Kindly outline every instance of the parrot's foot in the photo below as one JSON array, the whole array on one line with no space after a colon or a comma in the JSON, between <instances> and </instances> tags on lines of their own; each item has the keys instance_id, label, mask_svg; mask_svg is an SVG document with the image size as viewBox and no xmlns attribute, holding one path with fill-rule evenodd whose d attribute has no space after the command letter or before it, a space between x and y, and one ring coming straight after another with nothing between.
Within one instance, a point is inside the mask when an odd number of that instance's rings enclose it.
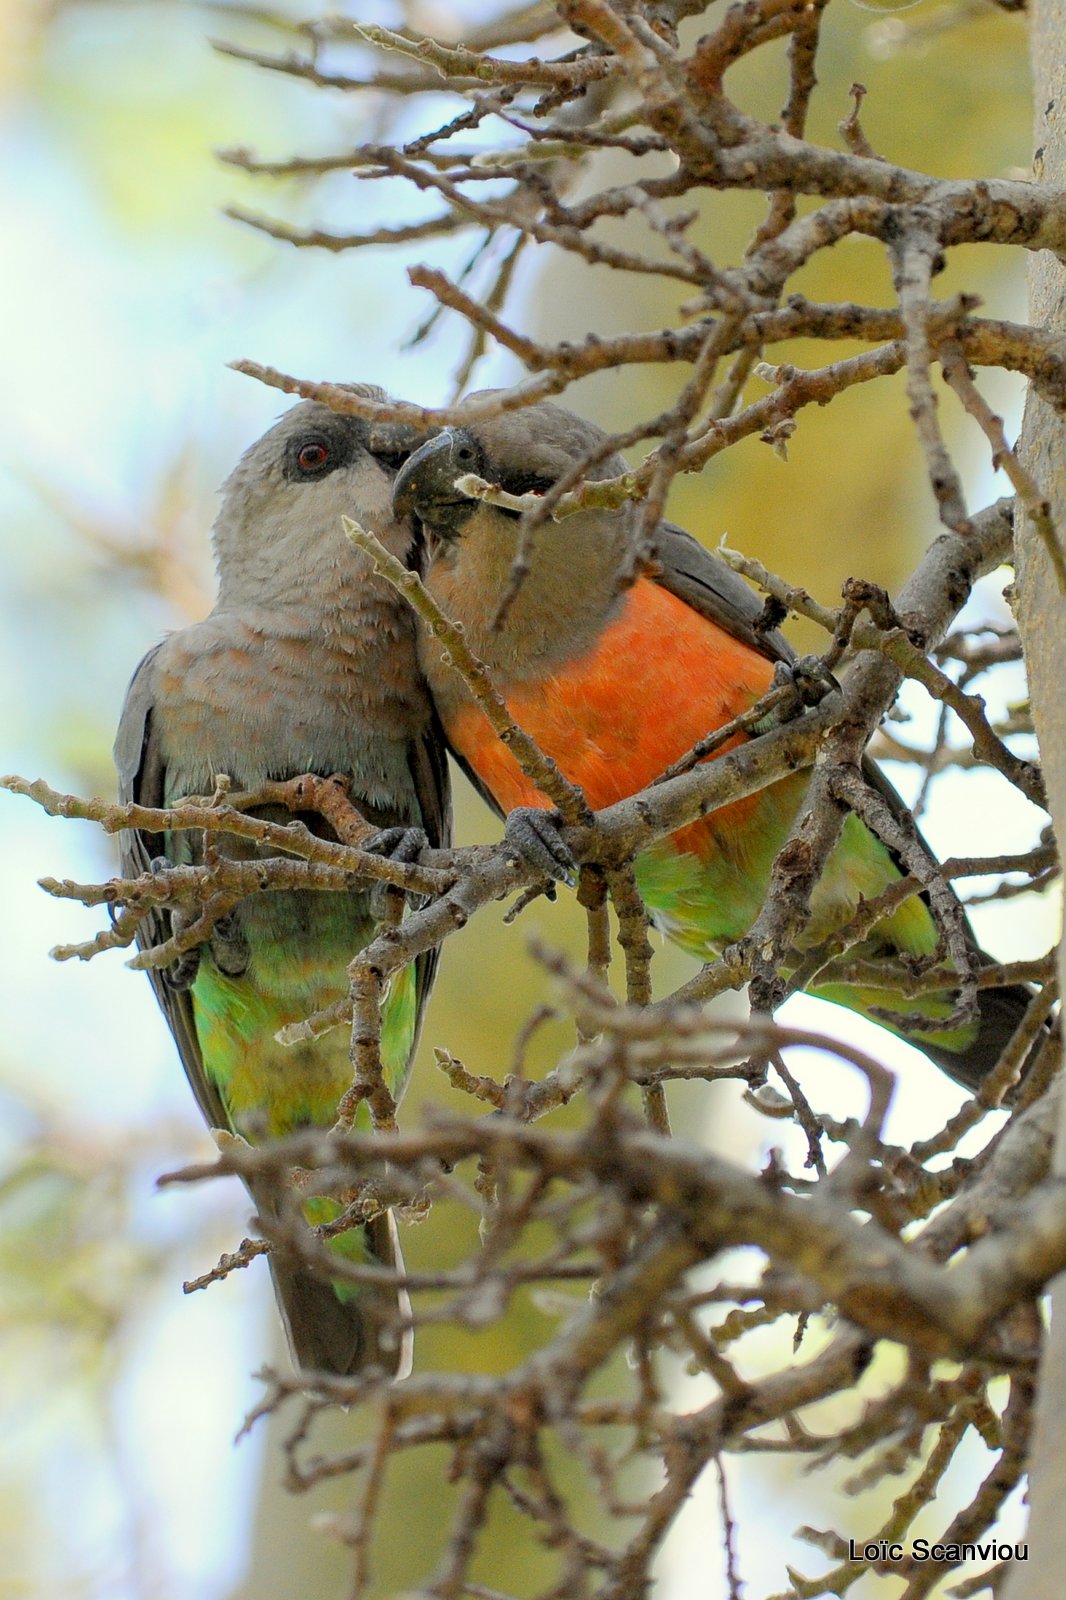
<instances>
[{"instance_id":1,"label":"parrot's foot","mask_svg":"<svg viewBox=\"0 0 1066 1600\"><path fill-rule=\"evenodd\" d=\"M197 947L183 953L162 970L161 976L168 989L175 993L188 991L195 981L199 970L201 950ZM153 874L159 874L172 869L175 864L165 856L158 856L149 861L149 871ZM171 932L180 932L183 924L178 913L171 913Z\"/></svg>"},{"instance_id":2,"label":"parrot's foot","mask_svg":"<svg viewBox=\"0 0 1066 1600\"><path fill-rule=\"evenodd\" d=\"M774 667L773 688L790 687L793 692L792 698L769 712L752 725L752 733L757 736L784 725L795 718L802 710L816 706L832 691L839 689L839 684L820 657L809 654L791 663L777 662Z\"/></svg>"},{"instance_id":3,"label":"parrot's foot","mask_svg":"<svg viewBox=\"0 0 1066 1600\"><path fill-rule=\"evenodd\" d=\"M577 881L578 865L572 853L561 835L559 812L530 807L517 807L508 813L505 824L505 842L522 860L542 872L550 879L574 887Z\"/></svg>"},{"instance_id":4,"label":"parrot's foot","mask_svg":"<svg viewBox=\"0 0 1066 1600\"><path fill-rule=\"evenodd\" d=\"M221 972L231 978L240 977L246 972L250 961L250 950L237 911L232 911L217 921L211 931L210 942L212 957Z\"/></svg>"},{"instance_id":5,"label":"parrot's foot","mask_svg":"<svg viewBox=\"0 0 1066 1600\"><path fill-rule=\"evenodd\" d=\"M369 853L379 854L399 863L412 863L417 861L422 851L429 846L428 836L422 828L396 826L379 831L362 842L360 847Z\"/></svg>"},{"instance_id":6,"label":"parrot's foot","mask_svg":"<svg viewBox=\"0 0 1066 1600\"><path fill-rule=\"evenodd\" d=\"M198 974L200 964L201 950L197 947L182 954L162 970L162 978L168 989L174 992L184 992L190 989L194 983Z\"/></svg>"},{"instance_id":7,"label":"parrot's foot","mask_svg":"<svg viewBox=\"0 0 1066 1600\"><path fill-rule=\"evenodd\" d=\"M370 853L377 854L402 864L417 862L423 850L429 847L428 837L423 828L396 826L379 831L362 842L361 848ZM382 920L386 913L391 886L378 881L374 886L371 895L371 911L376 920ZM412 903L419 905L424 903L420 896Z\"/></svg>"}]
</instances>

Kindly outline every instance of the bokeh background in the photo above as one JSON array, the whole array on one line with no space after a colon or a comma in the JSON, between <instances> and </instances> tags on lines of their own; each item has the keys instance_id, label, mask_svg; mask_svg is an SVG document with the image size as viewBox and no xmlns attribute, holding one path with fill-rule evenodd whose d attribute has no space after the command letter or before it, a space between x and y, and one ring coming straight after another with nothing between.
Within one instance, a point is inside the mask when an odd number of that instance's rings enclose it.
<instances>
[{"instance_id":1,"label":"bokeh background","mask_svg":"<svg viewBox=\"0 0 1066 1600\"><path fill-rule=\"evenodd\" d=\"M273 155L339 150L379 126L383 108L257 71L213 52L212 34L274 49L288 42L247 8L144 0L0 0L0 304L4 381L0 396L0 765L83 794L114 792L108 747L133 665L164 631L201 616L210 604L213 492L238 455L284 408L282 398L225 367L245 355L312 377L362 378L430 403L449 399L464 332L447 322L410 348L429 304L405 282L403 263L425 258L456 272L467 243L336 256L277 245L220 215L232 200L298 221L362 227L425 213L417 196L355 184L347 172L309 184L256 181L212 159L212 149L242 144ZM0 1595L47 1600L209 1600L344 1595L349 1559L341 1541L350 1483L297 1499L281 1491L277 1441L264 1426L235 1444L262 1362L282 1360L263 1264L187 1299L179 1287L242 1237L249 1205L238 1185L155 1191L158 1173L210 1150L148 986L118 955L56 966L48 948L91 934L97 920L35 887L40 874L95 880L116 870L111 845L89 825L58 822L0 795L0 881L4 896L0 1068ZM849 572L897 584L936 527L898 381L804 414L786 464L752 440L678 487L672 512L710 542L726 536L831 603ZM831 140L855 79L869 86L864 127L883 154L945 175L1000 174L1027 167L1029 120L1023 21L972 0L887 11L843 0L829 11L813 133ZM477 1071L505 1068L517 1029L545 990L525 947L531 933L578 952L581 930L572 906L538 906L507 931L488 914L448 946L404 1118L447 1096L430 1048L444 1043ZM830 1480L758 1463L731 1468L742 1573L755 1594L779 1586L786 1558L817 1571L821 1558L788 1538L797 1524L828 1525ZM674 313L652 280L602 282L532 249L519 275L513 316L542 335L658 325ZM439 1454L402 1463L387 1503L378 1577L383 1594L410 1586L431 1567L449 1501ZM996 778L945 776L924 825L943 853L1028 847L1041 823ZM802 998L786 1014L864 1040L900 1071L896 1135L932 1130L959 1100L908 1047ZM714 1485L706 1486L663 1557L663 1593L673 1600L724 1593ZM691 1135L755 1163L788 1135L757 1120L729 1085L685 1098L679 1117ZM491 1337L432 1329L420 1343L420 1362L505 1369L552 1327L530 1303ZM879 252L850 241L812 267L796 287L823 298L889 299ZM997 315L1024 316L1023 262L1011 251L965 252L942 283L979 291ZM583 385L571 402L608 424L665 402L678 373L644 370ZM1050 898L977 913L986 947L1004 958L1043 951L1059 913ZM720 260L736 259L763 197L710 197L700 241ZM521 1593L536 1580L538 1558L501 1516L482 1564L482 1580ZM473 1217L444 1207L408 1238L411 1263L451 1260L476 1244ZM782 55L764 50L737 81L752 108L770 115L783 99ZM490 7L424 3L403 14L428 31L455 36ZM813 1099L839 1111L858 1102L845 1073L812 1059L803 1078ZM948 415L976 505L996 490L977 437ZM458 779L459 839L495 838L499 828ZM750 1344L751 1371L788 1359L783 1334ZM885 1493L844 1512L856 1537L873 1531ZM955 1468L944 1493L962 1492L988 1462L976 1449ZM527 1065L536 1072L567 1037L561 1026L538 1034ZM1003 620L1002 582L985 584L972 613ZM992 376L985 391L1016 422L1018 387ZM475 376L479 386L515 377L508 360L491 354ZM321 1443L351 1439L360 1419L336 1418ZM685 976L683 958L663 952L660 986ZM927 711L912 697L909 737L928 730ZM360 15L397 21L385 0L368 0ZM1022 693L1017 675L997 688L991 707ZM678 1374L681 1404L705 1392ZM892 775L911 794L917 777L905 768ZM855 1593L888 1592L870 1578ZM799 346L790 359L825 359Z\"/></svg>"}]
</instances>

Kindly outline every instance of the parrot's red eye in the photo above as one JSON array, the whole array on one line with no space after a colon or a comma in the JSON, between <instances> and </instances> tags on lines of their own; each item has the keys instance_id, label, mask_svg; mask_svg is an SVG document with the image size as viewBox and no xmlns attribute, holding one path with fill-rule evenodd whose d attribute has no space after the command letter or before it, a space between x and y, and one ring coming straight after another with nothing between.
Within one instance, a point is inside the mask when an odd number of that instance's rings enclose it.
<instances>
[{"instance_id":1,"label":"parrot's red eye","mask_svg":"<svg viewBox=\"0 0 1066 1600\"><path fill-rule=\"evenodd\" d=\"M320 441L310 441L301 446L296 456L297 464L302 471L309 472L314 472L325 466L329 459L329 451L326 445Z\"/></svg>"}]
</instances>

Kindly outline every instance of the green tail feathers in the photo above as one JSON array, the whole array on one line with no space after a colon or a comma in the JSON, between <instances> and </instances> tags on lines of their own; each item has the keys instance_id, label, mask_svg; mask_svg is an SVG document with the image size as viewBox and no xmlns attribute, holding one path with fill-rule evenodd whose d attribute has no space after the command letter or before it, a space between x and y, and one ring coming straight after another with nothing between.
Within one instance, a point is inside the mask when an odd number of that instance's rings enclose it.
<instances>
[{"instance_id":1,"label":"green tail feathers","mask_svg":"<svg viewBox=\"0 0 1066 1600\"><path fill-rule=\"evenodd\" d=\"M1026 1014L1033 996L1022 984L979 991L976 1015L964 1024L945 1029L900 1027L883 1012L916 1015L930 1021L949 1016L955 1005L957 992L939 991L908 997L896 989L840 983L823 983L807 991L814 996L840 1005L880 1023L925 1053L952 1078L966 1088L976 1089L997 1061Z\"/></svg>"},{"instance_id":2,"label":"green tail feathers","mask_svg":"<svg viewBox=\"0 0 1066 1600\"><path fill-rule=\"evenodd\" d=\"M205 953L191 994L206 1074L218 1092L234 1132L254 1144L308 1127L329 1127L351 1078L349 1029L343 1027L292 1046L277 1043L278 1029L332 1003L347 987L347 966L353 952L366 942L374 924L353 921L343 898L321 895L302 914L316 923L297 940L261 925L261 910L253 900L242 907L251 958L244 974L229 978ZM410 1367L409 1304L393 1285L329 1280L294 1252L274 1248L269 1258L273 1282L295 1365L301 1370L349 1375L373 1366L401 1376ZM402 1093L418 1029L421 981L413 964L394 976L382 1006L381 1055L387 1084L397 1100ZM329 1248L348 1263L403 1271L395 1220L387 1213L331 1238ZM333 1197L310 1195L300 1208L310 1228L335 1221L343 1208ZM277 1216L277 1197L263 1185L251 1186L260 1215ZM369 1128L369 1112L364 1103L357 1116L357 1127Z\"/></svg>"},{"instance_id":3,"label":"green tail feathers","mask_svg":"<svg viewBox=\"0 0 1066 1600\"><path fill-rule=\"evenodd\" d=\"M275 1293L294 1360L301 1371L323 1371L346 1377L375 1367L399 1379L410 1374L412 1359L410 1308L406 1294L390 1286L337 1280L329 1281L298 1260L275 1249L269 1258ZM402 1274L403 1262L395 1219L390 1211L331 1239L329 1248L352 1265L378 1267ZM312 1197L302 1209L311 1226L335 1220L342 1210L338 1202L324 1197Z\"/></svg>"},{"instance_id":4,"label":"green tail feathers","mask_svg":"<svg viewBox=\"0 0 1066 1600\"><path fill-rule=\"evenodd\" d=\"M729 944L743 937L758 915L774 858L785 840L804 791L805 779L801 775L763 791L742 826L730 825L728 810L708 817L705 837L697 840L699 852L679 849L674 838L664 839L636 859L637 884L656 922L669 937L702 961L713 959ZM867 938L847 952L842 965L858 961L885 965L885 984L833 979L831 965L820 980L805 986L812 995L847 1007L906 1038L959 1083L974 1089L992 1067L1026 1013L1032 995L1023 985L980 990L976 1015L966 1022L942 1029L897 1025L882 1013L926 1019L948 1018L956 1007L956 989L910 995L891 984L890 968L932 961L939 948L938 931L927 902L916 893L876 924ZM900 879L901 872L891 853L855 815L849 815L811 900L811 914L800 948L814 951L847 925L861 903L870 901ZM974 939L972 947L979 964L987 964Z\"/></svg>"}]
</instances>

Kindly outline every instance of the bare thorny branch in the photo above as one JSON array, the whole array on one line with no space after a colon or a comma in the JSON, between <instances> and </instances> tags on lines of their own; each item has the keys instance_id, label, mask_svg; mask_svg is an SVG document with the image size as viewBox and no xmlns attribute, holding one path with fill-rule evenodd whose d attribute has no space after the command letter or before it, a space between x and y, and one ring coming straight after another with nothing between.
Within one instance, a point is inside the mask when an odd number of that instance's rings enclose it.
<instances>
[{"instance_id":1,"label":"bare thorny branch","mask_svg":"<svg viewBox=\"0 0 1066 1600\"><path fill-rule=\"evenodd\" d=\"M439 314L464 318L470 336L461 381L492 342L511 353L526 375L497 393L434 408L368 397L243 360L235 365L270 385L370 418L429 427L522 408L596 372L652 363L679 369L675 403L607 440L595 456L654 443L622 476L588 481L591 456L544 496L525 497L515 585L538 523L589 506L641 502L649 561L671 481L753 435L783 453L806 408L900 370L943 532L897 599L854 579L833 609L744 556L722 552L778 609L808 617L829 634L822 665L840 684L806 711L785 684L680 760L648 791L597 814L513 719L482 664L419 583L362 528L348 531L436 634L518 762L559 809L582 874L577 894L589 922L586 970L537 951L558 1007L574 1020L577 1046L538 1082L506 1064L437 1059L472 1111L382 1140L351 1131L363 1098L385 1128L396 1111L381 1078L379 1002L392 976L421 952L452 941L489 902L544 887L504 846L428 853L402 866L361 849L368 830L328 774L250 795L194 797L167 811L80 801L39 782L3 781L52 813L117 829L223 831L260 852L93 886L42 880L48 892L117 912L96 938L54 952L63 959L131 945L149 908L183 908L186 931L133 963L164 966L246 895L293 886L331 894L374 879L416 897L352 962L350 995L285 1031L291 1042L351 1023L362 1041L335 1130L253 1150L238 1143L169 1182L238 1174L332 1186L358 1209L463 1202L482 1219L482 1252L450 1271L408 1276L417 1321L484 1326L531 1284L552 1295L560 1318L539 1349L501 1379L421 1371L405 1383L270 1378L261 1411L295 1410L287 1473L297 1491L341 1473L363 1474L352 1542L355 1597L367 1593L381 1488L398 1453L444 1443L461 1491L448 1545L422 1592L440 1599L486 1593L471 1569L493 1498L505 1497L559 1561L553 1595L635 1600L687 1496L708 1465L718 1474L730 1593L741 1587L725 1457L761 1451L853 1463L852 1491L907 1474L879 1538L900 1539L932 1505L963 1440L975 1433L996 1458L969 1505L941 1518L945 1541L963 1544L991 1528L1023 1471L1041 1286L1066 1263L1061 1201L1048 1179L1055 1039L1019 1093L1017 1077L1055 1002L1052 959L978 969L946 884L959 877L993 880L988 898L1044 887L1058 871L1053 840L1042 835L1028 852L937 863L862 779L861 758L906 677L936 706L939 734L930 753L887 733L888 753L928 767L983 765L1039 807L1040 768L1011 744L1024 721L996 721L971 683L1020 658L1016 635L955 624L976 580L1008 560L1015 503L1035 520L1066 588L1062 536L973 377L980 366L1018 371L1058 408L1066 408L1066 347L1042 330L979 315L976 295L932 296L946 253L972 243L1066 251L1066 193L1010 179L949 182L898 166L871 149L860 125L861 85L834 149L806 136L824 3L755 0L712 14L696 44L678 25L702 8L692 0L566 0L518 8L456 42L339 19L284 27L285 51L221 46L250 65L402 110L408 132L427 95L454 99L449 118L397 143L278 160L232 150L226 158L252 174L310 177L349 167L364 185L400 185L412 201L411 219L343 234L240 211L239 220L295 247L339 251L474 235L461 280L422 262L409 275ZM942 934L935 959L891 978L895 992L919 994L951 983L963 1018L988 984L1033 982L1031 1012L978 1095L946 1127L908 1150L884 1142L892 1075L865 1054L775 1025L768 1015L790 991L824 980L885 982L857 947L885 913L922 892ZM802 766L814 769L808 796L751 933L672 995L654 999L652 952L631 862L653 840ZM553 344L531 338L504 315L520 254L533 244L679 288L676 325ZM739 1079L756 1111L802 1127L807 1161L797 1174L780 1155L759 1175L669 1136L666 1085ZM797 950L814 886L838 836L845 807L859 813L908 873L817 949ZM855 235L884 251L897 303L814 302L788 289L794 274L822 252ZM1018 501L972 511L940 423L940 395L955 396L1009 477ZM691 239L693 220L717 190L766 191L770 208L740 262L714 263ZM754 119L726 93L727 73L742 58L787 37L789 89L779 125ZM803 1050L830 1048L866 1085L865 1116L841 1121L803 1088ZM835 1331L818 1352L742 1375L747 1333L835 1317ZM907 1348L903 1376L869 1389L837 1432L820 1432L808 1409L859 1384L878 1339ZM374 1405L374 1441L326 1459L304 1448L320 1408L357 1401ZM788 1597L843 1593L867 1570L836 1531L802 1531L834 1565L819 1578L790 1574ZM353 1282L389 1274L345 1261L282 1209L264 1235ZM751 1281L708 1287L696 1271L738 1244L758 1253ZM766 354L799 338L869 347L809 369ZM716 1023L704 1002L749 983L754 1007L747 1022ZM264 803L324 817L333 837L247 815ZM707 1379L707 1401L686 1412L674 1398L678 1359ZM626 1002L607 990L613 906L624 960ZM575 1470L600 1503L600 1520L585 1528L572 1509ZM247 1240L191 1289L246 1265L264 1246ZM928 1592L932 1569L902 1563L909 1600ZM607 150L626 179L601 187L596 157ZM653 1489L632 1504L632 1461ZM566 1131L539 1119L570 1103ZM566 1299L572 1281L596 1293Z\"/></svg>"}]
</instances>

